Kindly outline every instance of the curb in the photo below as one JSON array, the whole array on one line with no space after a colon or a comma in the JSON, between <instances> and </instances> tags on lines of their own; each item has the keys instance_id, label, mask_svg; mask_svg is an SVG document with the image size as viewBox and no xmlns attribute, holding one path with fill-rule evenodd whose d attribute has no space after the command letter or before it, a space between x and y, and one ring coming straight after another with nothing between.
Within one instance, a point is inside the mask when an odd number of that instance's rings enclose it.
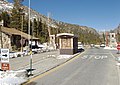
<instances>
[{"instance_id":1,"label":"curb","mask_svg":"<svg viewBox=\"0 0 120 85\"><path fill-rule=\"evenodd\" d=\"M26 85L27 83L28 82L31 80L32 79L40 75L42 75L46 73L51 71L52 70L65 64L65 63L69 63L67 62L73 59L77 58L77 56L82 55L85 51L81 53L74 54L73 57L70 58L66 60L61 63L54 66L45 71L41 73L39 73L27 79L29 80L27 81L22 83L21 85ZM28 83L28 84L29 84L29 83Z\"/></svg>"}]
</instances>

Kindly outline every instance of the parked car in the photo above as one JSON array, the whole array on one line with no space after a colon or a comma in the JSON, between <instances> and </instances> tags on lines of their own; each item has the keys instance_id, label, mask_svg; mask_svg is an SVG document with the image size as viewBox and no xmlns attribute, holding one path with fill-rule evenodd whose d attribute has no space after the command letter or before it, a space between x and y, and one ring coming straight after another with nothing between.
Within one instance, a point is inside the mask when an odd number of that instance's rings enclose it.
<instances>
[{"instance_id":1,"label":"parked car","mask_svg":"<svg viewBox=\"0 0 120 85\"><path fill-rule=\"evenodd\" d=\"M103 43L99 46L101 47L105 47L105 44Z\"/></svg>"},{"instance_id":2,"label":"parked car","mask_svg":"<svg viewBox=\"0 0 120 85\"><path fill-rule=\"evenodd\" d=\"M45 52L48 51L48 48L45 46L41 44L42 45L38 45L38 48L41 49L41 52Z\"/></svg>"},{"instance_id":3,"label":"parked car","mask_svg":"<svg viewBox=\"0 0 120 85\"><path fill-rule=\"evenodd\" d=\"M32 53L34 54L38 53L38 49L39 49L37 45L32 45ZM30 47L31 47L31 46L30 45ZM28 53L29 53L29 52L28 51Z\"/></svg>"},{"instance_id":4,"label":"parked car","mask_svg":"<svg viewBox=\"0 0 120 85\"><path fill-rule=\"evenodd\" d=\"M28 55L28 54L27 50L23 50L23 55Z\"/></svg>"},{"instance_id":5,"label":"parked car","mask_svg":"<svg viewBox=\"0 0 120 85\"><path fill-rule=\"evenodd\" d=\"M80 52L84 51L84 47L81 43L81 45L78 45L78 52Z\"/></svg>"},{"instance_id":6,"label":"parked car","mask_svg":"<svg viewBox=\"0 0 120 85\"><path fill-rule=\"evenodd\" d=\"M9 57L12 58L16 58L18 56L17 53L12 51L13 52L9 52Z\"/></svg>"},{"instance_id":7,"label":"parked car","mask_svg":"<svg viewBox=\"0 0 120 85\"><path fill-rule=\"evenodd\" d=\"M96 46L94 44L90 44L91 48L92 47Z\"/></svg>"}]
</instances>

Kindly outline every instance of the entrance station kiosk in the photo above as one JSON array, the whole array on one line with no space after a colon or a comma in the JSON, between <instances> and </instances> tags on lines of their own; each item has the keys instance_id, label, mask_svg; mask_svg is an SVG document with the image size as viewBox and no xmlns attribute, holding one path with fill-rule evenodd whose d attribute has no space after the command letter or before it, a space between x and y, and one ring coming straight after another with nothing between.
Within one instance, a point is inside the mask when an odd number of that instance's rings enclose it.
<instances>
[{"instance_id":1,"label":"entrance station kiosk","mask_svg":"<svg viewBox=\"0 0 120 85\"><path fill-rule=\"evenodd\" d=\"M75 54L76 52L77 54L78 49L77 51L78 47L78 40L77 36L73 35L75 34L65 33L59 33L61 34L57 34L57 36L59 39L59 44L60 54L71 55Z\"/></svg>"}]
</instances>

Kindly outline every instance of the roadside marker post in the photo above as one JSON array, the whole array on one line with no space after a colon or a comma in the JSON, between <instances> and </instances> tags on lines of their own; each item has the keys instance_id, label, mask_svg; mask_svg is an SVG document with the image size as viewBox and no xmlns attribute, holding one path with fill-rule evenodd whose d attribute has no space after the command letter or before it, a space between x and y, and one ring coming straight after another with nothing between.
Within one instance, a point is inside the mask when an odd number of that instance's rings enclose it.
<instances>
[{"instance_id":1,"label":"roadside marker post","mask_svg":"<svg viewBox=\"0 0 120 85\"><path fill-rule=\"evenodd\" d=\"M118 50L117 54L120 54L119 52L120 48L120 44L117 45L117 50Z\"/></svg>"}]
</instances>

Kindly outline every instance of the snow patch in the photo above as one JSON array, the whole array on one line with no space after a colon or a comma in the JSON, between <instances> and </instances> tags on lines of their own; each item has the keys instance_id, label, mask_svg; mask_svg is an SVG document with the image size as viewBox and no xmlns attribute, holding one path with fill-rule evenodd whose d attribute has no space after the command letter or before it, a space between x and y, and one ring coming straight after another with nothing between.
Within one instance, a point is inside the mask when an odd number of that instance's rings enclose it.
<instances>
[{"instance_id":1,"label":"snow patch","mask_svg":"<svg viewBox=\"0 0 120 85\"><path fill-rule=\"evenodd\" d=\"M7 72L3 71L0 71L0 85L20 85L22 83L27 81L27 77L26 73L27 75L26 70L20 70L18 71L5 71Z\"/></svg>"},{"instance_id":2,"label":"snow patch","mask_svg":"<svg viewBox=\"0 0 120 85\"><path fill-rule=\"evenodd\" d=\"M118 66L120 66L120 63L115 64Z\"/></svg>"},{"instance_id":3,"label":"snow patch","mask_svg":"<svg viewBox=\"0 0 120 85\"><path fill-rule=\"evenodd\" d=\"M104 49L113 50L117 50L117 48L105 47L104 48Z\"/></svg>"}]
</instances>

